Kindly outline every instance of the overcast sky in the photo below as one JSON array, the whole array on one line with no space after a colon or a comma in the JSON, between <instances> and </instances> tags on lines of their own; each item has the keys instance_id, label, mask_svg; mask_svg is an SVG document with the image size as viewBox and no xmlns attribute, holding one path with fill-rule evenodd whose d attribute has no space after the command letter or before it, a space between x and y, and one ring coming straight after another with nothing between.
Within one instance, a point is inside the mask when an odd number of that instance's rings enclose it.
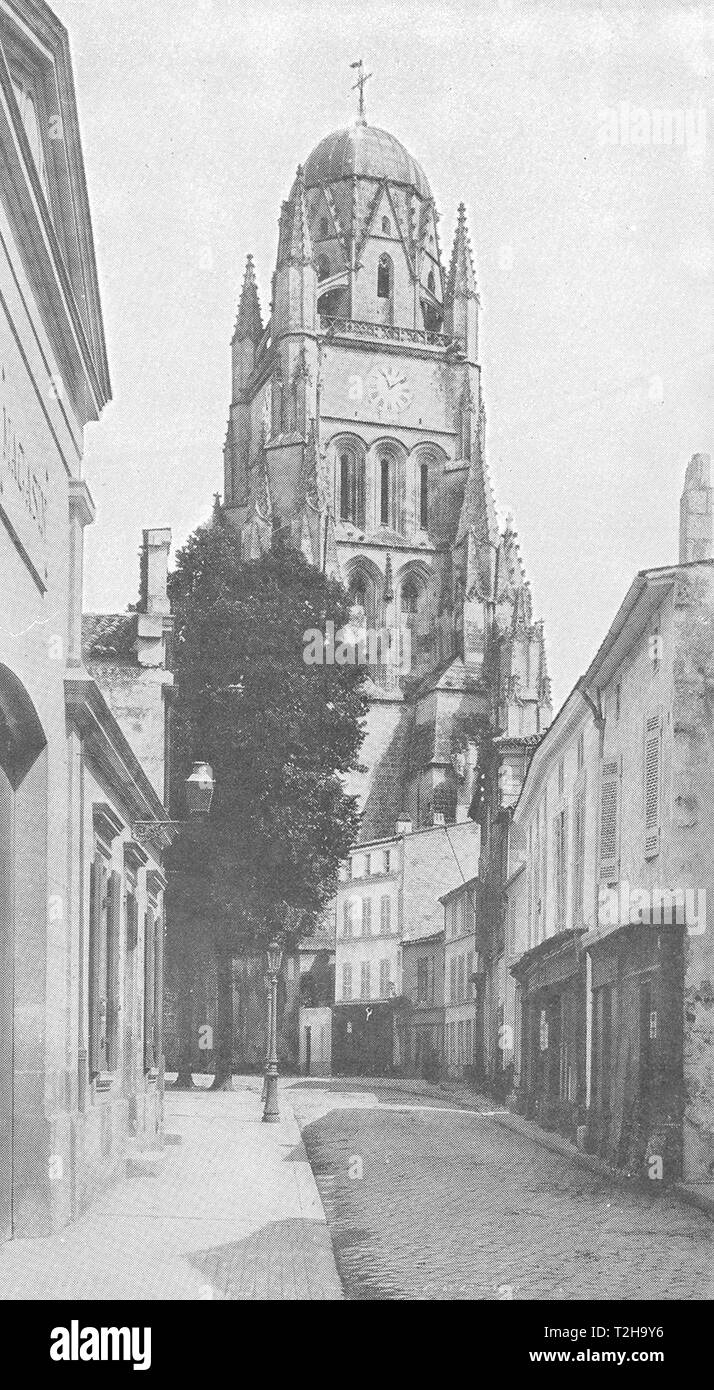
<instances>
[{"instance_id":1,"label":"overcast sky","mask_svg":"<svg viewBox=\"0 0 714 1390\"><path fill-rule=\"evenodd\" d=\"M487 450L500 515L512 510L547 641L556 707L588 663L637 569L677 560L678 499L687 460L694 451L713 451L712 47L713 6L485 3L275 3L241 0L54 0L71 40L115 400L87 434L86 474L100 513L87 535L86 608L120 610L136 598L141 528L169 525L178 545L209 512L213 493L222 489L222 453L230 391L229 346L246 253L254 252L264 313L277 245L277 219L296 167L326 133L354 119L350 62L361 56L373 76L367 87L368 120L393 132L423 165L441 213L442 248L448 258L459 200L466 202L481 296L481 356L487 416ZM677 122L658 125L657 112L682 113L683 142Z\"/></svg>"}]
</instances>

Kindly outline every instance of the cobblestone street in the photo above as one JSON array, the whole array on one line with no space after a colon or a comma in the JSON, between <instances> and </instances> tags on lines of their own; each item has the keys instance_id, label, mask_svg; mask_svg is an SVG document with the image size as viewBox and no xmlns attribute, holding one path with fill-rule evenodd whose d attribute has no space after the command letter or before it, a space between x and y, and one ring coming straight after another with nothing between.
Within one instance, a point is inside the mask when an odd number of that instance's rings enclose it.
<instances>
[{"instance_id":1,"label":"cobblestone street","mask_svg":"<svg viewBox=\"0 0 714 1390\"><path fill-rule=\"evenodd\" d=\"M714 1293L714 1229L708 1217L662 1189L643 1190L615 1183L480 1114L454 1107L454 1101L384 1089L369 1094L366 1082L295 1082L289 1092L322 1198L346 1295L355 1299L710 1299Z\"/></svg>"}]
</instances>

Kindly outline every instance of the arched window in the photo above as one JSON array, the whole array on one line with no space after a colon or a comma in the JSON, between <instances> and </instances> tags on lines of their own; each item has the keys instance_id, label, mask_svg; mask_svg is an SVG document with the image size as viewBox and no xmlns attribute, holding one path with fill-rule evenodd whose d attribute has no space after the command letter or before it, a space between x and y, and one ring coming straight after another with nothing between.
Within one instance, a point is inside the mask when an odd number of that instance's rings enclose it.
<instances>
[{"instance_id":1,"label":"arched window","mask_svg":"<svg viewBox=\"0 0 714 1390\"><path fill-rule=\"evenodd\" d=\"M427 282L427 286L430 292L433 294L435 293L435 278L433 270L430 270L428 275Z\"/></svg>"},{"instance_id":2,"label":"arched window","mask_svg":"<svg viewBox=\"0 0 714 1390\"><path fill-rule=\"evenodd\" d=\"M323 254L318 257L317 264L317 274L319 282L323 281L330 276L331 270L329 258Z\"/></svg>"},{"instance_id":3,"label":"arched window","mask_svg":"<svg viewBox=\"0 0 714 1390\"><path fill-rule=\"evenodd\" d=\"M416 615L418 610L420 593L419 586L413 577L409 576L403 583L401 591L401 609L404 614L412 615Z\"/></svg>"},{"instance_id":4,"label":"arched window","mask_svg":"<svg viewBox=\"0 0 714 1390\"><path fill-rule=\"evenodd\" d=\"M322 217L320 223L320 236L323 240L329 236L329 223L327 217Z\"/></svg>"},{"instance_id":5,"label":"arched window","mask_svg":"<svg viewBox=\"0 0 714 1390\"><path fill-rule=\"evenodd\" d=\"M390 299L392 290L392 263L390 257L383 253L379 258L377 274L377 297L380 299Z\"/></svg>"},{"instance_id":6,"label":"arched window","mask_svg":"<svg viewBox=\"0 0 714 1390\"><path fill-rule=\"evenodd\" d=\"M422 530L428 529L428 512L429 506L428 483L428 475L429 471L427 462L421 462L419 470L419 525Z\"/></svg>"},{"instance_id":7,"label":"arched window","mask_svg":"<svg viewBox=\"0 0 714 1390\"><path fill-rule=\"evenodd\" d=\"M382 234L389 236L391 235L391 224L390 220L387 216L383 216L381 224Z\"/></svg>"},{"instance_id":8,"label":"arched window","mask_svg":"<svg viewBox=\"0 0 714 1390\"><path fill-rule=\"evenodd\" d=\"M365 527L365 471L364 460L359 458L354 448L347 446L340 452L339 461L340 491L340 519L351 523L363 531Z\"/></svg>"},{"instance_id":9,"label":"arched window","mask_svg":"<svg viewBox=\"0 0 714 1390\"><path fill-rule=\"evenodd\" d=\"M390 502L393 489L391 485L392 461L389 457L381 457L380 462L380 524L386 526L390 525Z\"/></svg>"}]
</instances>

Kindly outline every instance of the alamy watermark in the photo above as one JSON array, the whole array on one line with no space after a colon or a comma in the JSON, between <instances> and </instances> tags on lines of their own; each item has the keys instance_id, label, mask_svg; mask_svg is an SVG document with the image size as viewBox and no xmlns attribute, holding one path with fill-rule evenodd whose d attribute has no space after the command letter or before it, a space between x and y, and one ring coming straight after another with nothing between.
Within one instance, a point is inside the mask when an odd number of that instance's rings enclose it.
<instances>
[{"instance_id":1,"label":"alamy watermark","mask_svg":"<svg viewBox=\"0 0 714 1390\"><path fill-rule=\"evenodd\" d=\"M635 106L626 100L613 107L603 108L599 114L598 145L641 148L660 147L685 149L690 156L701 161L705 152L707 115L706 108L701 106L684 108L668 109Z\"/></svg>"},{"instance_id":2,"label":"alamy watermark","mask_svg":"<svg viewBox=\"0 0 714 1390\"><path fill-rule=\"evenodd\" d=\"M308 665L352 665L370 667L385 666L398 675L408 675L411 669L411 632L407 625L377 628L360 627L348 625L336 631L334 621L326 621L324 632L316 628L306 630L303 635L303 661Z\"/></svg>"},{"instance_id":3,"label":"alamy watermark","mask_svg":"<svg viewBox=\"0 0 714 1390\"><path fill-rule=\"evenodd\" d=\"M615 885L601 884L598 897L598 925L612 927L627 926L639 923L657 928L674 925L685 927L688 935L693 936L705 935L706 929L706 889L634 888L625 880Z\"/></svg>"}]
</instances>

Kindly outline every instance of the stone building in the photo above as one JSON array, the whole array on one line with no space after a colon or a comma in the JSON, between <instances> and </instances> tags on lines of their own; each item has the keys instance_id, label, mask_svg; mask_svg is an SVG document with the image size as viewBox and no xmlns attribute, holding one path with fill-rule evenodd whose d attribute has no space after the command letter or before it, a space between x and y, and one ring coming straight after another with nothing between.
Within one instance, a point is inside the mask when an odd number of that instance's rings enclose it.
<instances>
[{"instance_id":1,"label":"stone building","mask_svg":"<svg viewBox=\"0 0 714 1390\"><path fill-rule=\"evenodd\" d=\"M397 821L393 837L358 844L351 853L336 897L335 981L335 1013L333 1027L333 1069L339 1071L387 1074L406 1062L401 1050L412 999L405 995L403 979L403 946L431 937L443 924L440 895L464 879L478 856L479 827L470 821L449 827L437 812L437 824L417 830L405 815Z\"/></svg>"},{"instance_id":2,"label":"stone building","mask_svg":"<svg viewBox=\"0 0 714 1390\"><path fill-rule=\"evenodd\" d=\"M1 229L0 390L3 424L0 470L0 551L3 582L0 597L0 1238L46 1234L80 1211L95 1192L120 1172L129 1148L155 1134L155 1120L143 1103L146 1072L122 1020L138 1020L141 967L128 977L121 962L140 947L136 916L161 911L160 857L134 843L131 825L163 818L161 799L82 657L81 606L84 527L94 519L94 504L81 474L84 427L99 417L111 394L67 33L43 0L0 0L0 217ZM126 1066L136 1067L136 1085L125 1086Z\"/></svg>"},{"instance_id":3,"label":"stone building","mask_svg":"<svg viewBox=\"0 0 714 1390\"><path fill-rule=\"evenodd\" d=\"M550 698L541 625L536 622L512 524L498 525L487 467L485 413L478 348L479 298L464 205L460 206L448 267L442 255L438 213L426 174L397 138L367 123L363 113L354 126L326 135L298 170L280 219L270 318L263 322L252 258L248 258L232 344L232 397L225 448L225 503L247 558L261 555L279 526L313 563L340 577L353 596L353 626L365 639L371 706L362 760L368 771L351 782L363 808L361 839L366 843L390 836L399 813L405 812L417 828L432 824L436 812L450 822L467 820L474 795L479 744L484 728L517 736L538 733L550 720Z\"/></svg>"},{"instance_id":4,"label":"stone building","mask_svg":"<svg viewBox=\"0 0 714 1390\"><path fill-rule=\"evenodd\" d=\"M683 1176L687 1182L709 1182L714 1174L714 1033L712 1018L714 863L709 809L714 795L714 755L711 710L712 652L714 648L714 547L712 543L712 494L709 456L695 455L687 468L681 511L679 564L640 572L633 582L600 649L536 750L513 816L513 868L505 886L519 994L520 1033L516 1040L516 1084L524 1105L550 1125L559 1125L615 1164L657 1178Z\"/></svg>"},{"instance_id":5,"label":"stone building","mask_svg":"<svg viewBox=\"0 0 714 1390\"><path fill-rule=\"evenodd\" d=\"M444 931L440 930L420 938L404 941L402 948L402 992L404 1008L398 1022L402 1068L404 1075L436 1080L443 1074L444 1064Z\"/></svg>"}]
</instances>

